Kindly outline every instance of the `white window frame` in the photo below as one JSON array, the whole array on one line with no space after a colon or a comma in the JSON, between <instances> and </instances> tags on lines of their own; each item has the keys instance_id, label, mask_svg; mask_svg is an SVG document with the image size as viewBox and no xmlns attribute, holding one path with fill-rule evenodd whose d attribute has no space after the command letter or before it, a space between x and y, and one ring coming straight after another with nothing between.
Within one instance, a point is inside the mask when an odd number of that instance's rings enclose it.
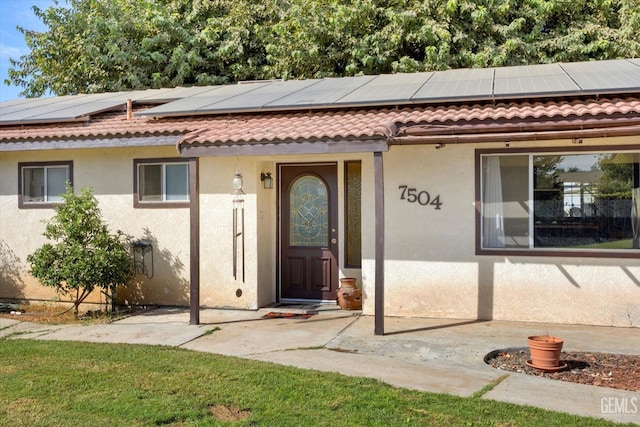
<instances>
[{"instance_id":1,"label":"white window frame","mask_svg":"<svg viewBox=\"0 0 640 427\"><path fill-rule=\"evenodd\" d=\"M134 159L134 206L138 208L151 207L185 207L189 206L191 196L189 185L189 162L181 158L179 159ZM142 175L140 172L141 168L148 166L161 166L161 196L160 200L156 200L148 201L142 200L140 180ZM186 198L178 200L167 199L167 174L166 172L167 166L172 166L179 165L185 166Z\"/></svg>"},{"instance_id":2,"label":"white window frame","mask_svg":"<svg viewBox=\"0 0 640 427\"><path fill-rule=\"evenodd\" d=\"M53 196L47 192L48 186L48 170L53 169L66 169L66 176L64 186L68 181L72 186L73 178L73 162L69 161L56 161L52 162L39 162L19 163L19 188L18 192L19 198L19 208L51 208L58 204L64 203L62 199L58 200L51 200ZM43 185L42 194L43 200L28 200L25 193L25 170L35 170L40 168L43 172ZM64 194L64 190L63 192L59 194Z\"/></svg>"}]
</instances>

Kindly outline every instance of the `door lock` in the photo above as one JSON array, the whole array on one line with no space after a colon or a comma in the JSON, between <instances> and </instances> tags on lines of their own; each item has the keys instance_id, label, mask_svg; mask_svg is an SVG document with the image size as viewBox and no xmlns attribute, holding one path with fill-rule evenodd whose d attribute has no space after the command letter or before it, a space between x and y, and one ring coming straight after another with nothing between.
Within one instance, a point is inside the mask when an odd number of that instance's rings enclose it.
<instances>
[{"instance_id":1,"label":"door lock","mask_svg":"<svg viewBox=\"0 0 640 427\"><path fill-rule=\"evenodd\" d=\"M332 238L331 241L332 244L336 244L337 243L337 239L336 238Z\"/></svg>"}]
</instances>

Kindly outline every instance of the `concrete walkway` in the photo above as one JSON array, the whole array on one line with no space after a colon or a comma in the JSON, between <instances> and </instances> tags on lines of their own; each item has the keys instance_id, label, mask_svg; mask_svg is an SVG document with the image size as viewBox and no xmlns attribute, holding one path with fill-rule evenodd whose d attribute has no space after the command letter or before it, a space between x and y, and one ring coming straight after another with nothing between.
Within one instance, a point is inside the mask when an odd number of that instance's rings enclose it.
<instances>
[{"instance_id":1,"label":"concrete walkway","mask_svg":"<svg viewBox=\"0 0 640 427\"><path fill-rule=\"evenodd\" d=\"M0 336L53 340L72 340L109 343L152 344L174 346L202 352L209 352L349 375L375 378L399 387L464 396L469 396L495 381L500 383L484 394L485 398L622 422L640 423L640 393L564 382L494 369L484 363L483 357L492 350L513 347L526 347L526 336L547 333L565 338L565 350L640 354L640 330L636 328L618 328L491 321L474 321L439 319L385 318L385 336L374 336L374 320L372 316L361 316L359 312L343 311L333 306L319 306L306 310L315 314L308 319L262 318L267 312L287 309L262 309L258 311L203 309L200 316L201 325L189 326L189 310L164 308L135 315L112 323L85 326L65 325L42 325L28 322L26 315L22 322L0 318Z\"/></svg>"}]
</instances>

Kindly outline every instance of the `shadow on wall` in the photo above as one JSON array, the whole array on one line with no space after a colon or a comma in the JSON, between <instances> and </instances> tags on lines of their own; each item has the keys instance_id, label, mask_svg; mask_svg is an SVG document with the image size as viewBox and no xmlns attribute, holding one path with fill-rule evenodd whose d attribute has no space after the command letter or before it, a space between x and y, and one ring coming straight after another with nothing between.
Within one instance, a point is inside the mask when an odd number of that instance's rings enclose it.
<instances>
[{"instance_id":1,"label":"shadow on wall","mask_svg":"<svg viewBox=\"0 0 640 427\"><path fill-rule=\"evenodd\" d=\"M146 227L143 236L134 240L134 242L143 242L150 245L150 251L144 254L131 252L135 257L136 274L132 282L127 286L118 290L117 299L118 304L138 306L160 305L171 306L189 306L189 282L184 278L185 264L168 248L161 248L157 239ZM144 261L144 268L140 263Z\"/></svg>"},{"instance_id":2,"label":"shadow on wall","mask_svg":"<svg viewBox=\"0 0 640 427\"><path fill-rule=\"evenodd\" d=\"M478 262L478 287L477 320L493 320L494 312L495 265L501 262L490 259L480 259ZM540 266L550 266L558 270L565 277L566 283L578 289L582 288L579 282L570 272L565 266L570 264L559 265L552 262L546 262L541 260L534 263ZM637 326L639 317L635 314L638 311L633 308L637 306L637 302L630 301L626 309L627 311L626 316L629 320L629 326L633 327ZM618 266L634 285L640 288L640 278L635 274L626 266ZM591 264L587 258L579 265L586 266L599 266L598 260L595 258ZM515 264L520 262L511 262Z\"/></svg>"},{"instance_id":3,"label":"shadow on wall","mask_svg":"<svg viewBox=\"0 0 640 427\"><path fill-rule=\"evenodd\" d=\"M21 261L4 241L0 239L0 298L13 299L25 299L24 291L25 285L21 277L21 272L19 266L21 265Z\"/></svg>"}]
</instances>

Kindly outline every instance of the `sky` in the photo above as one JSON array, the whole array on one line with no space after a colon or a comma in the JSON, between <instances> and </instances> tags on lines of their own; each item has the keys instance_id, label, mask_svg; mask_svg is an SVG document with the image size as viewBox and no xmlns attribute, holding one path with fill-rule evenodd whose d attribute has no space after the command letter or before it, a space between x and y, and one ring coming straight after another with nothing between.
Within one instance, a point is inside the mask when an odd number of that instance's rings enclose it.
<instances>
[{"instance_id":1,"label":"sky","mask_svg":"<svg viewBox=\"0 0 640 427\"><path fill-rule=\"evenodd\" d=\"M18 59L20 56L29 53L23 36L16 28L17 25L31 30L42 31L46 28L33 12L32 7L37 6L43 10L55 4L53 0L0 0L1 11L0 16L0 101L20 98L19 94L22 90L22 87L10 86L6 86L3 81L8 78L9 58ZM66 1L61 0L59 5L64 6Z\"/></svg>"}]
</instances>

